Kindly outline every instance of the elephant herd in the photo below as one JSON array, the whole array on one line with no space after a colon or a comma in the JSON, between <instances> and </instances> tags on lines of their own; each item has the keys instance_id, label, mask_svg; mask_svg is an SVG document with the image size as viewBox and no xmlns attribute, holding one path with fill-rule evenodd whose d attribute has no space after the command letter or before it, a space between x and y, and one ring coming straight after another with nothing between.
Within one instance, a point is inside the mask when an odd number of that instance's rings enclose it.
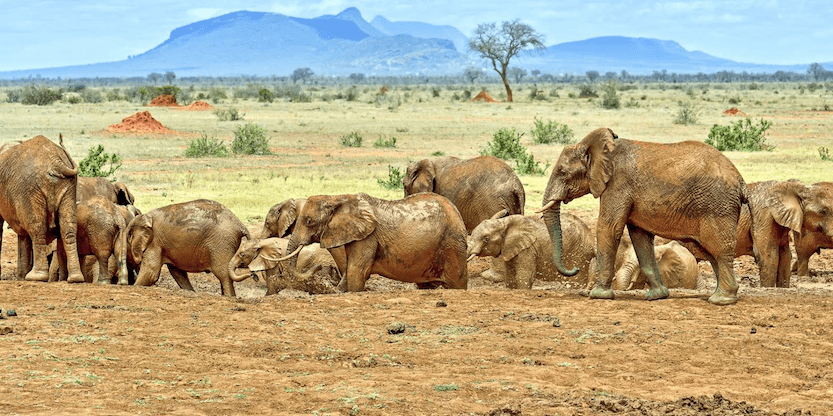
<instances>
[{"instance_id":1,"label":"elephant herd","mask_svg":"<svg viewBox=\"0 0 833 416\"><path fill-rule=\"evenodd\" d=\"M318 195L283 201L268 210L262 229L254 236L229 209L217 202L202 199L158 208L143 214L135 208L133 196L124 184L77 176L78 168L61 143L57 144L42 136L0 147L0 244L3 221L18 234L17 277L33 281L92 282L92 264L98 262L98 283L155 285L164 264L181 289L193 290L187 273L210 272L218 278L223 296L235 296L234 283L263 274L269 295L286 288L322 293L363 290L371 273L414 284L421 289L444 287L464 290L468 285L467 263L477 256L493 258L490 271L512 288L531 288L535 279L550 280L591 288L590 297L612 299L616 290L648 288L644 297L650 300L669 297L668 287L701 288L697 260L709 261L718 283L709 301L720 306L737 302L737 286L732 265L735 256L754 255L759 266L762 286L789 287L791 273L808 274L808 258L822 248L833 248L833 183L806 185L794 180L746 184L735 166L715 148L696 141L661 144L620 139L610 128L598 128L578 143L563 148L544 192L543 206L536 214L524 216L525 190L508 164L488 155L466 160L444 156L410 163L403 179L405 198L387 201L366 194ZM560 207L588 193L601 200L597 222L588 224ZM789 243L792 238L798 259L793 263Z\"/></svg>"}]
</instances>

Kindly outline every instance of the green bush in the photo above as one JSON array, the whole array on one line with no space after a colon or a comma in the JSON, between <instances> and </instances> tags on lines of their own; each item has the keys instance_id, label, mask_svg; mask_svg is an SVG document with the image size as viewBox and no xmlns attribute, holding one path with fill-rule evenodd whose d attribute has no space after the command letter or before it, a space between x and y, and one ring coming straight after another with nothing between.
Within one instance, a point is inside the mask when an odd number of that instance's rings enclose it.
<instances>
[{"instance_id":1,"label":"green bush","mask_svg":"<svg viewBox=\"0 0 833 416\"><path fill-rule=\"evenodd\" d=\"M185 157L193 158L200 157L227 157L229 153L228 149L221 140L213 137L208 137L205 133L201 137L188 142L188 146L184 153Z\"/></svg>"},{"instance_id":2,"label":"green bush","mask_svg":"<svg viewBox=\"0 0 833 416\"><path fill-rule=\"evenodd\" d=\"M390 137L389 139L385 139L380 135L376 142L374 142L373 146L379 148L395 148L396 146L396 141L397 141L396 137Z\"/></svg>"},{"instance_id":3,"label":"green bush","mask_svg":"<svg viewBox=\"0 0 833 416\"><path fill-rule=\"evenodd\" d=\"M363 138L359 133L355 132L351 132L351 133L341 136L340 140L343 147L361 147L362 142Z\"/></svg>"},{"instance_id":4,"label":"green bush","mask_svg":"<svg viewBox=\"0 0 833 416\"><path fill-rule=\"evenodd\" d=\"M550 144L554 143L563 144L568 144L573 142L574 132L565 124L560 124L554 121L549 121L546 123L536 118L534 120L534 128L530 131L535 144Z\"/></svg>"},{"instance_id":5,"label":"green bush","mask_svg":"<svg viewBox=\"0 0 833 416\"><path fill-rule=\"evenodd\" d=\"M823 161L833 161L833 157L829 154L829 149L825 147L819 147L818 150L820 157Z\"/></svg>"},{"instance_id":6,"label":"green bush","mask_svg":"<svg viewBox=\"0 0 833 416\"><path fill-rule=\"evenodd\" d=\"M213 112L218 118L221 121L237 121L242 120L246 113L241 113L236 109L231 108L229 109L218 109Z\"/></svg>"},{"instance_id":7,"label":"green bush","mask_svg":"<svg viewBox=\"0 0 833 416\"><path fill-rule=\"evenodd\" d=\"M699 108L696 107L692 101L678 101L678 113L673 122L675 124L688 125L697 123L699 116Z\"/></svg>"},{"instance_id":8,"label":"green bush","mask_svg":"<svg viewBox=\"0 0 833 416\"><path fill-rule=\"evenodd\" d=\"M480 150L480 155L490 155L501 159L508 160L515 159L522 155L526 155L526 148L519 142L524 133L518 133L513 129L503 128L494 133L493 140L487 143L486 147Z\"/></svg>"},{"instance_id":9,"label":"green bush","mask_svg":"<svg viewBox=\"0 0 833 416\"><path fill-rule=\"evenodd\" d=\"M404 173L399 168L388 165L388 178L386 179L377 178L378 184L383 188L391 190L403 189L403 181Z\"/></svg>"},{"instance_id":10,"label":"green bush","mask_svg":"<svg viewBox=\"0 0 833 416\"><path fill-rule=\"evenodd\" d=\"M234 133L234 138L231 147L232 154L257 155L267 155L271 154L269 147L268 139L266 135L267 130L253 123L248 123L239 127Z\"/></svg>"},{"instance_id":11,"label":"green bush","mask_svg":"<svg viewBox=\"0 0 833 416\"><path fill-rule=\"evenodd\" d=\"M610 80L603 86L604 94L602 98L601 107L607 109L620 109L621 105L619 96L617 92L617 85L615 80Z\"/></svg>"},{"instance_id":12,"label":"green bush","mask_svg":"<svg viewBox=\"0 0 833 416\"><path fill-rule=\"evenodd\" d=\"M597 92L594 90L592 85L588 84L584 84L579 87L579 93L578 98L597 98L598 96Z\"/></svg>"},{"instance_id":13,"label":"green bush","mask_svg":"<svg viewBox=\"0 0 833 416\"><path fill-rule=\"evenodd\" d=\"M29 85L16 90L10 90L7 94L7 102L13 103L16 102L27 105L49 105L61 99L63 95L61 89L55 90L45 86Z\"/></svg>"},{"instance_id":14,"label":"green bush","mask_svg":"<svg viewBox=\"0 0 833 416\"><path fill-rule=\"evenodd\" d=\"M549 165L542 168L539 162L534 161L534 155L530 153L526 153L522 155L515 159L516 166L514 170L520 175L524 175L543 176L545 172Z\"/></svg>"},{"instance_id":15,"label":"green bush","mask_svg":"<svg viewBox=\"0 0 833 416\"><path fill-rule=\"evenodd\" d=\"M81 97L85 103L100 103L105 101L105 97L100 91L92 89L86 89L80 92Z\"/></svg>"},{"instance_id":16,"label":"green bush","mask_svg":"<svg viewBox=\"0 0 833 416\"><path fill-rule=\"evenodd\" d=\"M89 148L87 157L80 161L78 165L79 170L77 175L85 177L108 177L121 167L122 158L116 153L111 154L105 153L102 144L94 147ZM109 167L106 171L103 167L109 163Z\"/></svg>"},{"instance_id":17,"label":"green bush","mask_svg":"<svg viewBox=\"0 0 833 416\"><path fill-rule=\"evenodd\" d=\"M713 146L721 151L730 150L751 151L772 150L773 146L767 145L765 142L764 132L772 126L772 122L761 119L758 127L752 124L751 118L748 117L744 120L740 120L729 126L722 126L715 124L711 129L708 137L705 141L705 143Z\"/></svg>"},{"instance_id":18,"label":"green bush","mask_svg":"<svg viewBox=\"0 0 833 416\"><path fill-rule=\"evenodd\" d=\"M269 102L269 103L273 102L274 98L274 96L273 92L268 89L264 88L262 88L258 93L258 102Z\"/></svg>"}]
</instances>

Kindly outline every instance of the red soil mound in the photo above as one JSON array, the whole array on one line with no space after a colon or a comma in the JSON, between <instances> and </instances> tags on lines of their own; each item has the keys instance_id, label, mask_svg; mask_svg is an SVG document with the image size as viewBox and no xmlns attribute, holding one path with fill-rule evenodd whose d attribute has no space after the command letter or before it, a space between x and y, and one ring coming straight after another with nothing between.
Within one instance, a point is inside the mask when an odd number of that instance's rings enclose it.
<instances>
[{"instance_id":1,"label":"red soil mound","mask_svg":"<svg viewBox=\"0 0 833 416\"><path fill-rule=\"evenodd\" d=\"M143 111L123 119L121 123L112 125L107 128L109 132L132 133L171 134L177 134L177 132L168 129L152 117L149 111Z\"/></svg>"},{"instance_id":2,"label":"red soil mound","mask_svg":"<svg viewBox=\"0 0 833 416\"><path fill-rule=\"evenodd\" d=\"M382 88L381 86L380 92L383 93L387 92L389 90L385 87L387 86L383 86Z\"/></svg>"},{"instance_id":3,"label":"red soil mound","mask_svg":"<svg viewBox=\"0 0 833 416\"><path fill-rule=\"evenodd\" d=\"M168 95L164 94L156 97L148 104L148 106L171 107L179 107L176 101L176 98L172 95Z\"/></svg>"},{"instance_id":4,"label":"red soil mound","mask_svg":"<svg viewBox=\"0 0 833 416\"><path fill-rule=\"evenodd\" d=\"M490 102L499 102L490 97L490 95L485 91L481 91L478 95L471 100L473 102L481 101Z\"/></svg>"},{"instance_id":5,"label":"red soil mound","mask_svg":"<svg viewBox=\"0 0 833 416\"><path fill-rule=\"evenodd\" d=\"M214 107L207 103L203 101L196 101L187 106L181 107L179 108L180 110L193 111L209 110L214 109Z\"/></svg>"},{"instance_id":6,"label":"red soil mound","mask_svg":"<svg viewBox=\"0 0 833 416\"><path fill-rule=\"evenodd\" d=\"M729 109L724 111L723 113L727 115L736 115L745 116L746 114L740 111L738 108L733 107Z\"/></svg>"}]
</instances>

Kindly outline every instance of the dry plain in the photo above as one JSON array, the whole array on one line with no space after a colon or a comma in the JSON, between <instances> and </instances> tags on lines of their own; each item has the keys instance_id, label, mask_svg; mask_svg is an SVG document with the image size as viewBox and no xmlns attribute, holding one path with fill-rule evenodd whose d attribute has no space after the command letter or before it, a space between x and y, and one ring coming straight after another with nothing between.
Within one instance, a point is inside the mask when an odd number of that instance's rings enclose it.
<instances>
[{"instance_id":1,"label":"dry plain","mask_svg":"<svg viewBox=\"0 0 833 416\"><path fill-rule=\"evenodd\" d=\"M265 288L251 281L238 284L238 299L221 298L217 280L211 275L193 275L197 293L180 291L167 273L155 288L31 283L11 280L15 256L14 233L4 230L0 308L17 310L17 316L0 320L0 414L563 414L831 414L833 405L833 257L828 250L810 260L814 277L793 279L792 289L760 289L751 257L736 260L741 299L735 306L715 307L705 301L711 291L672 290L671 299L646 303L640 291L618 293L615 301L589 301L582 291L557 285L538 285L532 290L511 291L475 276L484 263L474 261L469 291L424 291L380 277L372 278L366 293L311 296L293 292L264 298ZM366 86L356 101L320 99L344 87L309 88L313 102L299 103L227 99L212 104L221 109L236 108L245 113L245 122L220 121L211 111L182 111L119 101L94 104L56 103L45 107L0 103L0 142L27 139L40 133L56 141L59 132L76 161L97 143L125 158L115 177L130 186L142 211L202 197L223 202L254 231L271 205L292 196L362 192L387 199L401 198L401 190L383 190L375 179L388 177L388 165L400 167L436 152L473 158L499 128L515 128L537 161L553 164L563 145L533 145L530 133L535 118L567 124L579 139L596 127L609 126L622 138L661 142L704 140L713 124L727 125L740 119L723 113L734 106L752 118L774 122L766 137L775 149L757 153L726 152L748 182L795 178L807 183L832 180L831 163L820 159L818 147L833 147L833 112L821 111L833 97L827 87L811 93L798 83L665 85L643 84L619 93L623 102L638 103L618 110L601 109L597 100L567 98L576 85L541 85L547 95L557 88L560 97L538 102L529 100L530 85L515 86L515 103L475 103L451 99L467 86L440 86L439 98L426 86L389 86L388 97L376 98L380 86ZM247 121L266 128L273 156L186 159L182 155L189 141L205 133L230 143L234 129ZM103 129L145 109L177 135L111 134ZM527 211L540 207L546 176L521 176L527 193ZM680 102L690 100L699 108L699 122L692 125L673 124ZM566 206L584 218L595 218L598 205L589 195ZM362 148L342 148L339 138L354 131L365 137ZM376 148L371 144L378 138L397 137L396 148ZM488 85L489 91L498 97L499 85Z\"/></svg>"}]
</instances>

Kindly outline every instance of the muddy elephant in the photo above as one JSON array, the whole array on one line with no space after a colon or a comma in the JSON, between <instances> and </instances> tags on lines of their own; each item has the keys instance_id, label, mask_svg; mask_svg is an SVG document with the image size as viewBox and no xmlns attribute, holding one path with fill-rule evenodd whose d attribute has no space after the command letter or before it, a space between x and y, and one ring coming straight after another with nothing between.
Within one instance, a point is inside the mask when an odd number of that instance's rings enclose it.
<instances>
[{"instance_id":1,"label":"muddy elephant","mask_svg":"<svg viewBox=\"0 0 833 416\"><path fill-rule=\"evenodd\" d=\"M306 202L306 198L290 198L272 206L268 212L264 221L264 224L259 236L260 238L281 237L286 237L292 233L299 213Z\"/></svg>"},{"instance_id":2,"label":"muddy elephant","mask_svg":"<svg viewBox=\"0 0 833 416\"><path fill-rule=\"evenodd\" d=\"M190 272L211 272L219 279L223 296L235 297L233 281L238 281L234 275L229 273L229 262L239 246L243 237L251 238L248 230L234 214L219 202L201 199L193 201L164 206L135 217L128 226L127 231L128 263L139 270L135 284L142 286L154 285L159 279L162 264L167 265L169 271L181 289L194 290L186 274Z\"/></svg>"},{"instance_id":3,"label":"muddy elephant","mask_svg":"<svg viewBox=\"0 0 833 416\"><path fill-rule=\"evenodd\" d=\"M515 214L524 215L525 193L522 183L511 167L501 159L491 156L482 156L465 160L450 156L419 160L409 165L403 178L404 192L405 197L421 192L434 192L447 198L457 207L469 233L483 220Z\"/></svg>"},{"instance_id":4,"label":"muddy elephant","mask_svg":"<svg viewBox=\"0 0 833 416\"><path fill-rule=\"evenodd\" d=\"M108 179L101 177L78 177L78 183L76 193L77 202L84 201L94 196L101 196L114 203L120 205L135 205L135 199L127 187L123 182L119 182L111 183Z\"/></svg>"},{"instance_id":5,"label":"muddy elephant","mask_svg":"<svg viewBox=\"0 0 833 416\"><path fill-rule=\"evenodd\" d=\"M695 256L679 242L673 240L663 244L655 245L654 249L656 261L664 285L669 288L675 288L696 289L705 285L699 275L699 268ZM643 289L647 283L646 278L641 275L637 257L629 238L623 236L618 250L615 267L616 271L612 286L613 290L622 290Z\"/></svg>"},{"instance_id":6,"label":"muddy elephant","mask_svg":"<svg viewBox=\"0 0 833 416\"><path fill-rule=\"evenodd\" d=\"M579 268L580 272L574 276L565 276L559 273L553 264L552 245L546 226L539 216L512 215L496 219L489 219L482 222L472 232L468 248L469 261L475 256L487 256L494 257L506 263L505 281L508 288L518 288L531 289L534 279L568 282L578 286L586 286L590 262L595 256L595 241L590 229L582 220L570 213L564 212L561 217L563 240L563 260L566 267Z\"/></svg>"},{"instance_id":7,"label":"muddy elephant","mask_svg":"<svg viewBox=\"0 0 833 416\"><path fill-rule=\"evenodd\" d=\"M749 203L749 192L738 170L724 155L711 146L694 141L665 144L643 142L621 139L609 128L599 128L589 133L581 142L565 147L554 167L544 194L542 211L552 239L554 263L562 274L573 275L579 270L565 270L561 259L562 249L560 206L589 193L601 201L596 231L598 272L595 286L590 293L591 298L613 299L614 295L611 285L615 270L615 257L623 231L627 226L640 266L640 273L644 275L650 286L645 296L649 301L668 297L655 257L653 240L655 235L693 243L696 250L710 261L718 281L717 288L708 300L713 304L725 305L737 302L737 285L733 270L734 251L737 241L736 230L742 204Z\"/></svg>"},{"instance_id":8,"label":"muddy elephant","mask_svg":"<svg viewBox=\"0 0 833 416\"><path fill-rule=\"evenodd\" d=\"M812 196L808 199L814 202L810 204L804 203L805 214L803 218L803 226L800 231L792 233L797 258L790 269L800 276L809 276L809 260L812 255L820 253L820 248L833 248L833 227L829 219L833 212L830 206L830 199L833 194L833 182L820 182L807 187L807 195Z\"/></svg>"},{"instance_id":9,"label":"muddy elephant","mask_svg":"<svg viewBox=\"0 0 833 416\"><path fill-rule=\"evenodd\" d=\"M236 274L236 269L241 267L248 268L252 273L263 272L267 285L267 295L273 295L286 288L300 290L315 294L333 293L337 292L341 278L335 261L328 250L321 248L319 244L315 243L304 246L297 256L296 269L291 275L285 268L285 263L277 260L286 255L289 239L272 237L270 238L249 240L244 238L235 254L230 261L229 268L229 273ZM237 275L237 279L243 280L244 275Z\"/></svg>"},{"instance_id":10,"label":"muddy elephant","mask_svg":"<svg viewBox=\"0 0 833 416\"><path fill-rule=\"evenodd\" d=\"M82 267L82 272L88 284L93 281L93 274L91 269L87 267L82 260L86 256L93 256L99 267L97 283L111 283L112 278L117 277L118 284L127 285L134 269L127 267L126 233L127 226L133 218L141 213L132 205L119 205L101 196L96 195L78 203L76 208L77 216L77 248ZM50 281L60 280L66 275L65 263L60 261L50 263Z\"/></svg>"},{"instance_id":11,"label":"muddy elephant","mask_svg":"<svg viewBox=\"0 0 833 416\"><path fill-rule=\"evenodd\" d=\"M419 289L441 287L460 289L467 289L466 248L466 227L456 207L445 197L432 193L420 193L400 200L383 200L364 194L310 196L300 213L287 250L291 252L288 256L290 273L296 269L297 254L303 246L315 242L329 250L344 246L346 253L346 291L363 291L368 278L374 273L399 281L415 283Z\"/></svg>"},{"instance_id":12,"label":"muddy elephant","mask_svg":"<svg viewBox=\"0 0 833 416\"><path fill-rule=\"evenodd\" d=\"M50 251L49 244L57 238L59 251L68 259L69 283L84 282L77 256L76 193L78 168L64 147L61 136L57 145L44 136L37 136L19 144L6 144L0 152L0 246L2 246L2 226L5 221L18 235L17 277L32 281L47 281L49 277L47 256Z\"/></svg>"}]
</instances>

